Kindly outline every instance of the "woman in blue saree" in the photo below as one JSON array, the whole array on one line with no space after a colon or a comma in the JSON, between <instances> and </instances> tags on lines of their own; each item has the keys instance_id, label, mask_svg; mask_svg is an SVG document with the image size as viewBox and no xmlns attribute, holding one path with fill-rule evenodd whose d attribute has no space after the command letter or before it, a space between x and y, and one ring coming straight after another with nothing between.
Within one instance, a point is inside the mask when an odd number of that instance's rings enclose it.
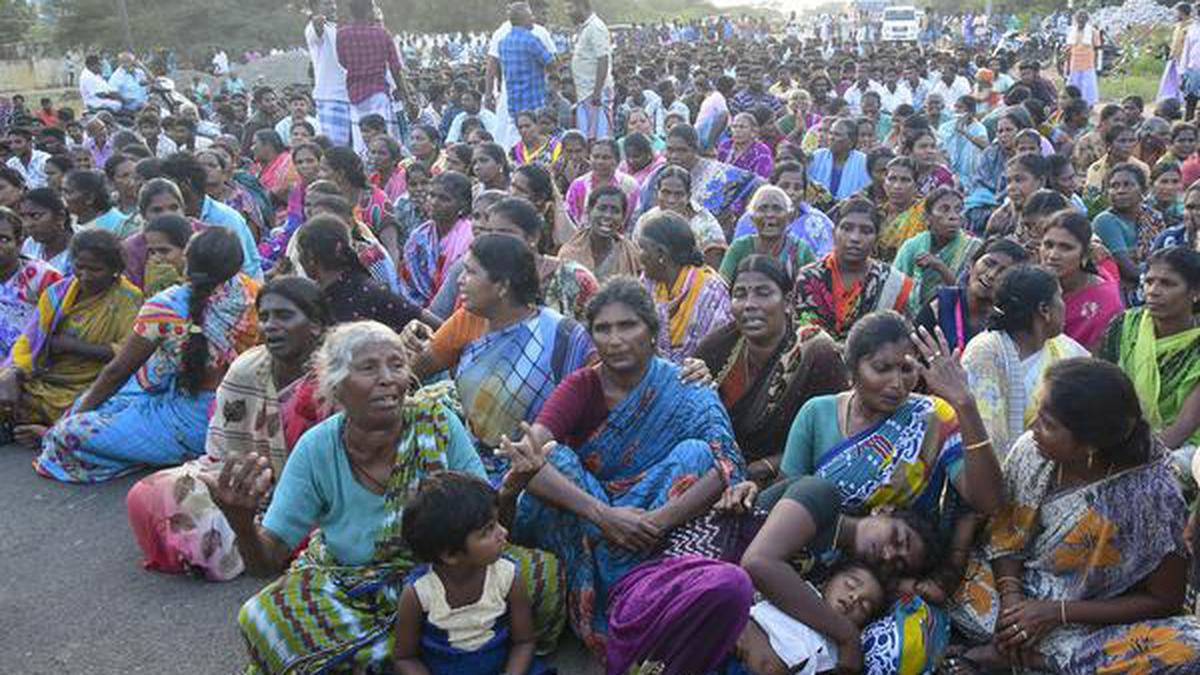
<instances>
[{"instance_id":1,"label":"woman in blue saree","mask_svg":"<svg viewBox=\"0 0 1200 675\"><path fill-rule=\"evenodd\" d=\"M477 237L471 244L458 283L464 304L437 330L414 364L414 372L421 380L444 370L451 371L466 424L493 479L498 479L505 463L492 455L503 436L517 437L522 422L532 422L555 387L568 375L592 359L593 347L583 326L539 304L539 278L533 251L527 243L509 235L490 234Z\"/></svg>"},{"instance_id":2,"label":"woman in blue saree","mask_svg":"<svg viewBox=\"0 0 1200 675\"><path fill-rule=\"evenodd\" d=\"M658 318L648 293L633 279L616 279L605 286L589 306L589 327L602 363L577 371L557 387L521 444L504 443L501 449L515 461L502 494L515 501L513 541L556 553L567 572L567 605L569 621L577 634L597 655L605 654L607 599L616 582L649 554L671 529L707 511L727 486L744 478L744 468L729 419L713 389L681 383L679 367L654 356Z\"/></svg>"},{"instance_id":3,"label":"woman in blue saree","mask_svg":"<svg viewBox=\"0 0 1200 675\"><path fill-rule=\"evenodd\" d=\"M34 467L41 475L64 482L91 483L109 480L148 466L171 466L199 456L203 452L209 411L216 387L235 358L258 341L257 315L254 305L258 284L240 272L242 261L240 242L228 230L212 227L194 236L187 248L187 283L167 288L146 301L134 321L132 333L71 410L45 434Z\"/></svg>"},{"instance_id":4,"label":"woman in blue saree","mask_svg":"<svg viewBox=\"0 0 1200 675\"><path fill-rule=\"evenodd\" d=\"M945 621L936 605L944 603L962 579L977 520L970 510L989 514L1002 508L1001 471L958 358L959 350L952 350L939 330L936 338L923 329L915 341L910 323L897 314L884 311L862 317L848 336L845 357L853 388L840 394L812 398L802 407L793 424L782 461L781 472L788 477L815 475L836 485L844 513L867 514L880 507L912 509L938 522L949 551L928 575L907 587L930 603L928 612L899 619L888 617L864 631L863 656L870 672L917 673L937 663L945 640L927 641L935 650L910 651L906 642L895 637L909 630L908 622ZM931 395L913 394L918 378L923 378Z\"/></svg>"}]
</instances>

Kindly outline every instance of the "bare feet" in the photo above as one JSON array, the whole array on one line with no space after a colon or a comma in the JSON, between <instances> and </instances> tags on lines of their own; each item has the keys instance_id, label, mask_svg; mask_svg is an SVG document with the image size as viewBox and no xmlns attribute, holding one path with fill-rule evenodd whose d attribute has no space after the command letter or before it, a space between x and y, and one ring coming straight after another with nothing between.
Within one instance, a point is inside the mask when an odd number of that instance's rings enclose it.
<instances>
[{"instance_id":1,"label":"bare feet","mask_svg":"<svg viewBox=\"0 0 1200 675\"><path fill-rule=\"evenodd\" d=\"M27 448L34 450L40 450L42 438L46 433L48 428L42 425L27 424L15 426L13 431L14 439L17 443Z\"/></svg>"}]
</instances>

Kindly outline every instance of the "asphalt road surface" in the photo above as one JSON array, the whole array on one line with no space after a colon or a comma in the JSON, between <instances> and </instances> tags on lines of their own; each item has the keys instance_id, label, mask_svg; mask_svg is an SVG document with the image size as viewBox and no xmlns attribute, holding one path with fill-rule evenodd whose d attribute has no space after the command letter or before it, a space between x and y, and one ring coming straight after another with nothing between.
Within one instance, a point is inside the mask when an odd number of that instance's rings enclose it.
<instances>
[{"instance_id":1,"label":"asphalt road surface","mask_svg":"<svg viewBox=\"0 0 1200 675\"><path fill-rule=\"evenodd\" d=\"M246 663L235 621L238 606L264 584L261 580L245 577L226 583L212 583L184 576L153 573L140 568L140 553L127 523L124 497L139 475L99 485L82 486L64 485L36 476L30 465L32 452L12 446L0 448L0 673L7 675L123 674L130 673L217 675L239 673ZM570 639L554 660L562 675L591 675L601 670L586 663L579 642Z\"/></svg>"}]
</instances>

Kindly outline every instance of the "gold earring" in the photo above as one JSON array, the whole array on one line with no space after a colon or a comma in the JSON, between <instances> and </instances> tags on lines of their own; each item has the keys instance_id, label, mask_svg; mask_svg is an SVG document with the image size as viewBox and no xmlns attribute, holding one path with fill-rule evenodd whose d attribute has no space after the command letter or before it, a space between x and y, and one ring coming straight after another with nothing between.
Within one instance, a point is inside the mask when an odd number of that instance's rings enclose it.
<instances>
[{"instance_id":1,"label":"gold earring","mask_svg":"<svg viewBox=\"0 0 1200 675\"><path fill-rule=\"evenodd\" d=\"M1095 451L1094 450L1088 453L1088 470L1090 471L1093 467L1095 455Z\"/></svg>"}]
</instances>

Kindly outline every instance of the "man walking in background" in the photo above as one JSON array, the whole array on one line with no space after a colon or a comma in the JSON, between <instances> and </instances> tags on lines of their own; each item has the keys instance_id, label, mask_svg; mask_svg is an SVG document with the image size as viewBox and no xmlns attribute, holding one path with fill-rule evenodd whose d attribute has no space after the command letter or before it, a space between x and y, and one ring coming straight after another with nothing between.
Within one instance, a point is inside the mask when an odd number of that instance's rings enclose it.
<instances>
[{"instance_id":1,"label":"man walking in background","mask_svg":"<svg viewBox=\"0 0 1200 675\"><path fill-rule=\"evenodd\" d=\"M390 73L400 95L407 99L407 94L402 65L392 36L376 17L373 0L351 0L349 6L351 21L337 29L336 51L339 63L346 73L346 86L350 108L354 149L361 154L365 148L361 133L356 131L360 120L368 115L377 114L387 121L389 135L396 139L398 133L388 79Z\"/></svg>"},{"instance_id":2,"label":"man walking in background","mask_svg":"<svg viewBox=\"0 0 1200 675\"><path fill-rule=\"evenodd\" d=\"M501 72L499 43L508 36L512 29L511 21L506 20L492 35L488 44L486 66L486 83L484 109L494 104L494 123L490 128L483 114L480 118L502 147L510 147L518 138L515 126L515 120L508 113L507 83ZM542 44L552 55L557 53L552 36L544 26L534 23L530 31ZM541 0L529 4L534 14L533 19L536 22L539 13L545 13L545 4Z\"/></svg>"},{"instance_id":3,"label":"man walking in background","mask_svg":"<svg viewBox=\"0 0 1200 675\"><path fill-rule=\"evenodd\" d=\"M347 146L351 144L351 113L346 84L346 72L339 61L337 47L337 3L333 0L317 0L313 15L305 30L305 38L313 70L314 82L312 96L316 110L320 131L337 146Z\"/></svg>"},{"instance_id":4,"label":"man walking in background","mask_svg":"<svg viewBox=\"0 0 1200 675\"><path fill-rule=\"evenodd\" d=\"M544 106L546 99L546 79L545 68L554 61L553 53L532 33L533 17L531 9L526 2L516 2L509 6L509 20L512 27L508 34L499 42L499 57L501 74L505 83L509 118L515 121L517 114L523 111L536 111Z\"/></svg>"},{"instance_id":5,"label":"man walking in background","mask_svg":"<svg viewBox=\"0 0 1200 675\"><path fill-rule=\"evenodd\" d=\"M609 30L603 21L592 11L590 0L572 0L570 12L572 18L579 26L574 43L571 67L579 99L576 110L577 127L589 139L606 138L611 137L613 85L611 66L612 44Z\"/></svg>"}]
</instances>

